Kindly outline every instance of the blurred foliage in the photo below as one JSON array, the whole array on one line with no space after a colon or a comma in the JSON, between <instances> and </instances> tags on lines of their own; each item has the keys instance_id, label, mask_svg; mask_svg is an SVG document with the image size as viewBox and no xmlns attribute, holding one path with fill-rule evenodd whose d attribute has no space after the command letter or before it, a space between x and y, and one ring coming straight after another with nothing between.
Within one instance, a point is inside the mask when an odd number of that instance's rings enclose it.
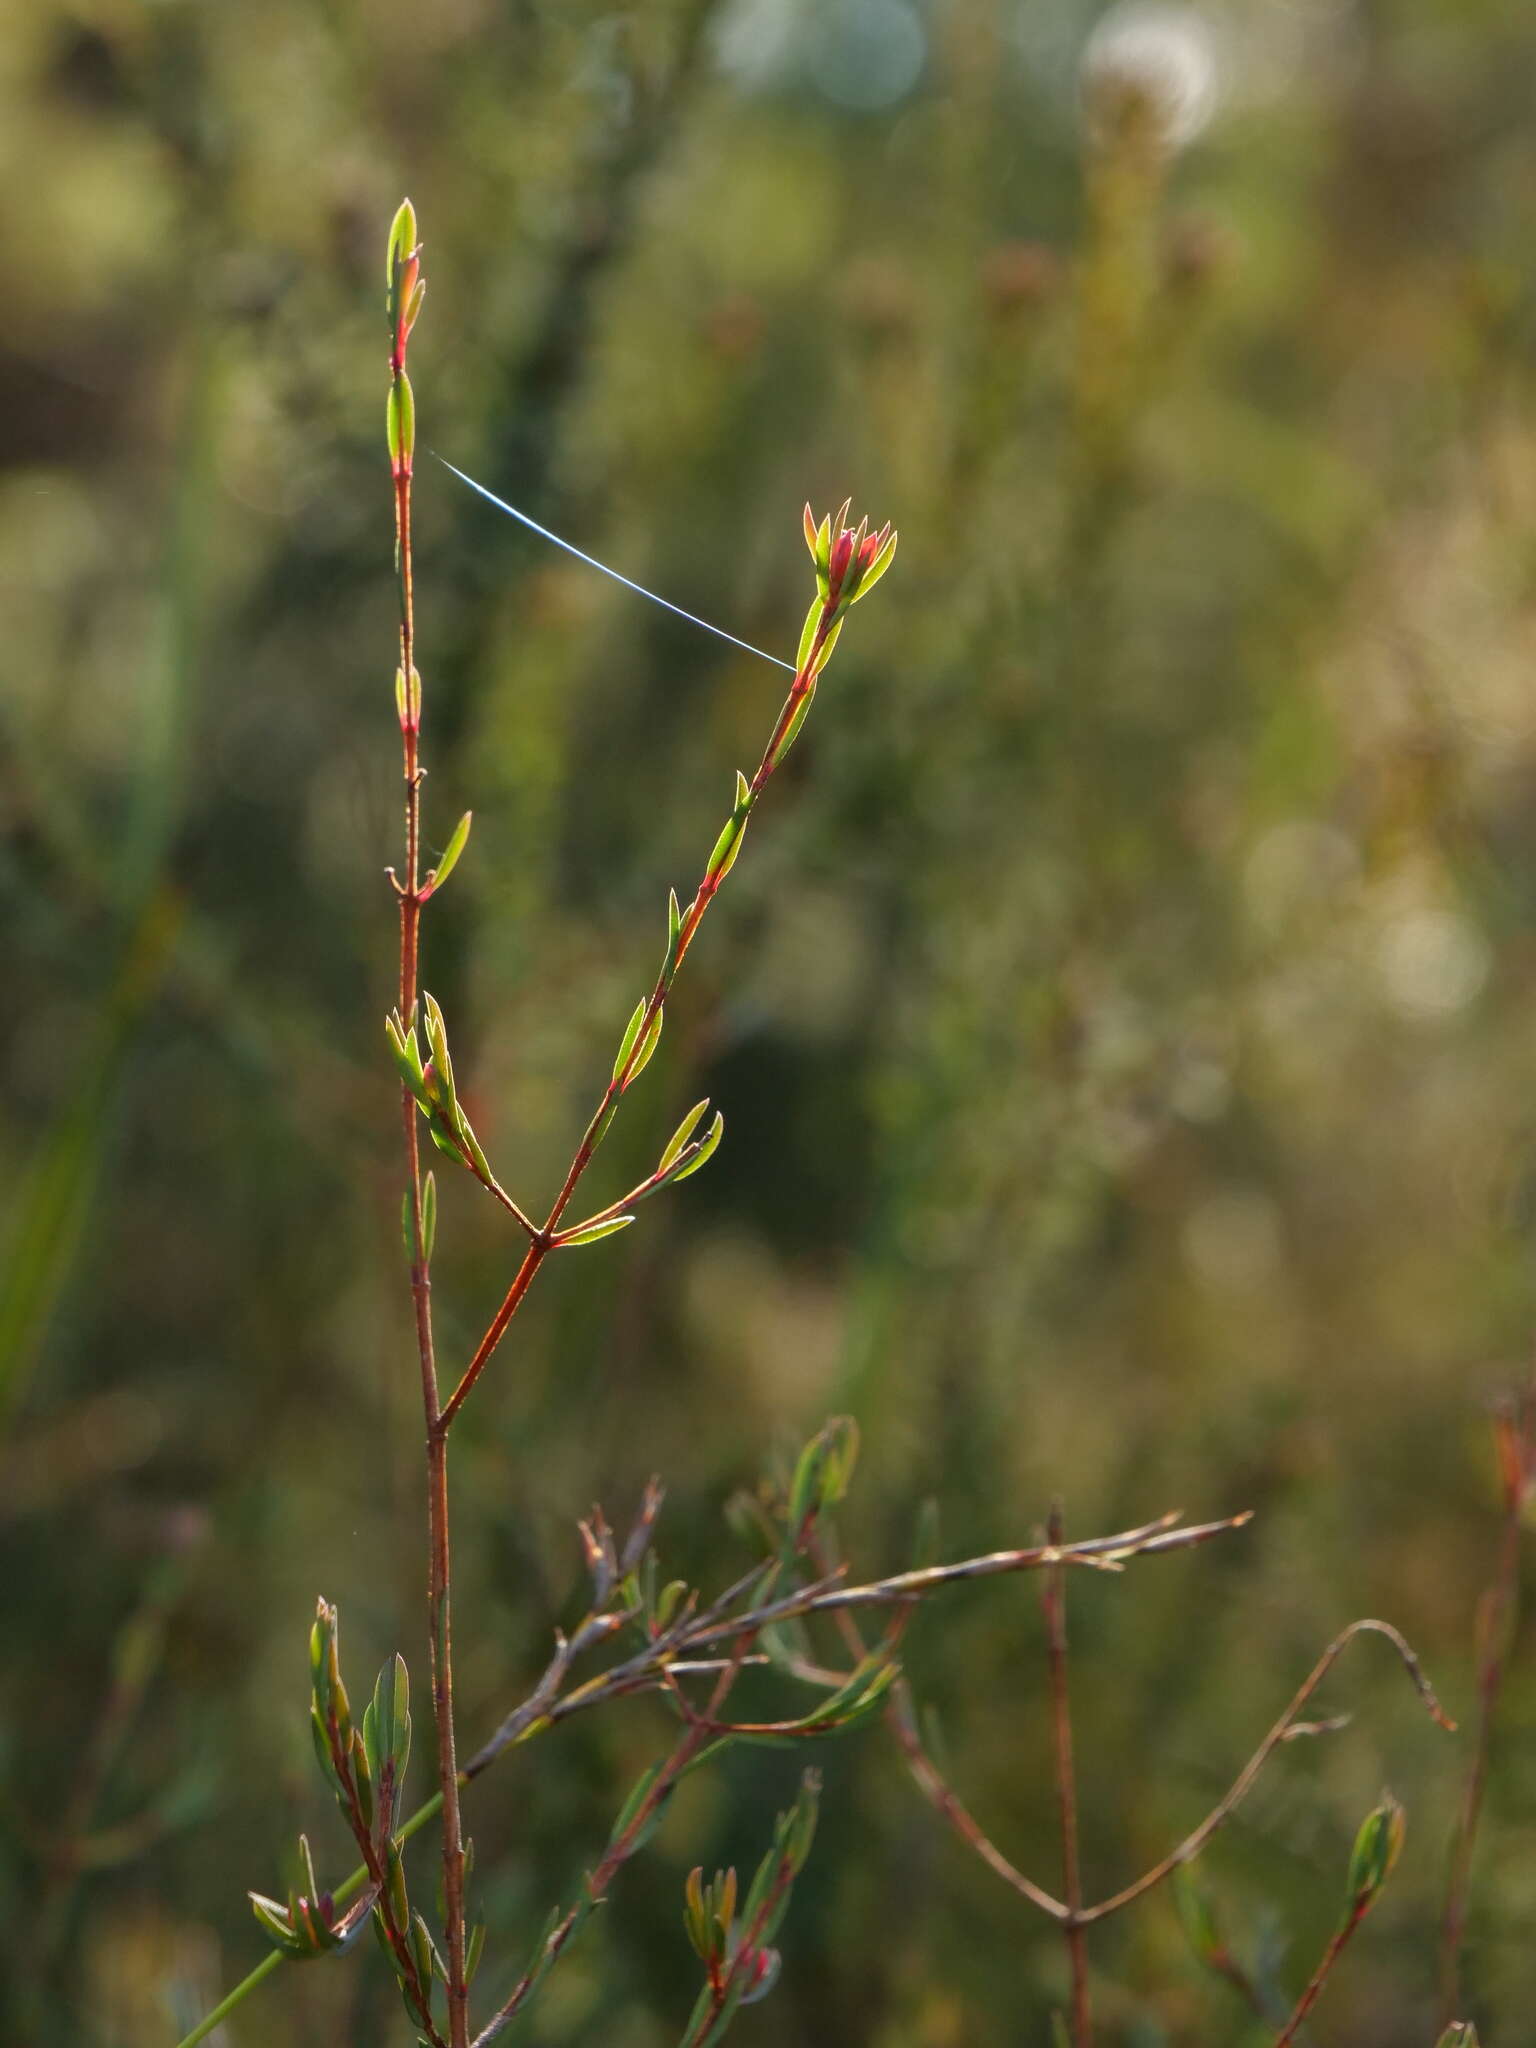
<instances>
[{"instance_id":1,"label":"blurred foliage","mask_svg":"<svg viewBox=\"0 0 1536 2048\"><path fill-rule=\"evenodd\" d=\"M706 1091L728 1122L710 1169L544 1281L455 1437L460 1704L471 1743L526 1689L581 1575L572 1521L597 1496L623 1519L651 1470L668 1477L663 1564L710 1581L737 1564L718 1510L771 1446L849 1408L865 1434L849 1543L868 1570L899 1567L930 1494L948 1555L1026 1539L1058 1493L1078 1534L1159 1512L1261 1510L1244 1535L1073 1590L1088 1888L1120 1884L1198 1818L1343 1622L1380 1611L1408 1632L1455 1712L1472 1703L1471 1611L1497 1543L1486 1398L1522 1374L1536 1319L1536 129L1536 21L1521 0L1334 0L1167 11L1118 44L1088 0L564 0L11 2L1 54L1 859L9 1018L0 1142L11 1230L1 1292L0 2036L161 2048L260 1953L243 1889L273 1890L300 1825L334 1878L349 1864L309 1756L303 1642L317 1592L340 1603L361 1668L398 1645L423 1669L421 1487L389 1059L397 773L379 244L401 191L417 201L433 282L413 353L422 440L599 555L750 639L790 650L806 599L801 500L899 522L898 568L848 638L591 1183L608 1200ZM753 761L780 697L764 670L548 551L426 461L416 499L433 843L472 801L474 843L429 924L426 980L449 1006L464 1097L504 1182L532 1205L555 1186L656 950L667 885L692 885L737 765ZM821 1835L785 1930L785 1981L739 2040L935 2048L1043 2041L1066 1982L1060 1942L941 1832L878 1728L829 1753ZM1317 2037L1372 2048L1432 2034L1433 1935L1465 1741L1438 1736L1369 1644L1329 1688L1350 1730L1289 1749L1202 1867L1233 1936L1294 1994L1330 1931L1352 1830L1388 1777L1412 1816L1404 1862L1321 2007ZM695 1782L524 2029L530 2041L647 2048L676 2039L697 1980L680 1921L684 1872L755 1859L798 1765L769 1753ZM960 1792L1018 1862L1052 1883L1057 1865L1038 1598L994 1583L928 1612L908 1647ZM644 1704L591 1717L499 1765L469 1800L482 1896L505 1969L594 1852L666 1719ZM1536 1998L1536 1673L1516 1642L1474 1887L1467 1980L1485 2037L1513 2041ZM1095 1994L1106 2043L1233 2040L1243 2007L1190 1957L1165 1894L1095 1937ZM395 1991L373 1954L285 1973L226 2028L229 2048L392 2039ZM511 1272L506 1218L445 1175L437 1268L440 1353L465 1354Z\"/></svg>"}]
</instances>

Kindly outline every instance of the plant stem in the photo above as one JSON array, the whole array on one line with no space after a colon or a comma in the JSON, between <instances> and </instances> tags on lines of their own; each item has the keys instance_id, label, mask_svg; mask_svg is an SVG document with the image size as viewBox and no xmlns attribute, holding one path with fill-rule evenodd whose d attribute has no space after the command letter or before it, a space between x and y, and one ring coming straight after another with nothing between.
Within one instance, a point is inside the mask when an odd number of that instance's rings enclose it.
<instances>
[{"instance_id":1,"label":"plant stem","mask_svg":"<svg viewBox=\"0 0 1536 2048\"><path fill-rule=\"evenodd\" d=\"M263 1958L178 2044L178 2048L195 2048L218 2028L226 2018L286 1960L281 1950L273 1948Z\"/></svg>"},{"instance_id":2,"label":"plant stem","mask_svg":"<svg viewBox=\"0 0 1536 2048\"><path fill-rule=\"evenodd\" d=\"M286 1960L281 1950L274 1948L177 2044L177 2048L196 2048ZM441 1811L442 1799L440 1792L431 1798L396 1831L394 1841L400 1846ZM368 1880L367 1867L360 1864L332 1893L337 1906L344 1904L357 1893Z\"/></svg>"},{"instance_id":3,"label":"plant stem","mask_svg":"<svg viewBox=\"0 0 1536 2048\"><path fill-rule=\"evenodd\" d=\"M1496 1417L1496 1429L1512 1448L1512 1468L1505 1471L1505 1515L1496 1574L1478 1606L1478 1721L1459 1814L1442 1920L1440 2029L1449 2028L1460 2005L1460 1967L1472 1864L1488 1774L1494 1723L1507 1667L1509 1642L1518 1607L1520 1552L1523 1518L1529 1487L1533 1393L1529 1391Z\"/></svg>"},{"instance_id":4,"label":"plant stem","mask_svg":"<svg viewBox=\"0 0 1536 2048\"><path fill-rule=\"evenodd\" d=\"M1072 1974L1072 2048L1092 2048L1086 1931L1079 1917L1082 1907L1076 1782L1070 1700L1064 1564L1056 1563L1046 1572L1044 1600L1053 1724L1055 1770L1062 1845L1064 1900L1070 1917L1062 1923ZM1047 1535L1051 1547L1060 1547L1064 1536L1062 1509L1057 1502L1049 1515Z\"/></svg>"},{"instance_id":5,"label":"plant stem","mask_svg":"<svg viewBox=\"0 0 1536 2048\"><path fill-rule=\"evenodd\" d=\"M1349 1916L1332 1937L1290 2017L1274 2041L1273 2048L1289 2048L1320 1994L1330 1974L1368 1910L1370 1901L1366 1900L1353 1905Z\"/></svg>"},{"instance_id":6,"label":"plant stem","mask_svg":"<svg viewBox=\"0 0 1536 2048\"><path fill-rule=\"evenodd\" d=\"M428 1484L428 1624L439 1783L442 1802L442 1856L450 2048L467 2048L469 2037L465 1967L464 1854L455 1743L451 1649L451 1545L446 1433L439 1427L440 1405L432 1329L429 1261L424 1239L417 1108L409 1089L402 1085L401 1103L412 1239L411 1280L424 1417ZM412 545L412 445L404 437L392 457L400 611L399 640L404 709L401 721L405 791L405 874L400 888L399 1015L409 1023L416 1009L422 896L420 884L420 690L414 659L415 642ZM390 374L397 393L404 382L408 323L402 313L395 321Z\"/></svg>"}]
</instances>

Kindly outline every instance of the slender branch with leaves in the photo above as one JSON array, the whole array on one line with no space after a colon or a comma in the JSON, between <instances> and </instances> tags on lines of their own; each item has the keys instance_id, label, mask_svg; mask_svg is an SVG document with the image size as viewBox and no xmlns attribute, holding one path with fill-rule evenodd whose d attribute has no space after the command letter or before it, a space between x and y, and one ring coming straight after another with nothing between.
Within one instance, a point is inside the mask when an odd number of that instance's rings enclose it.
<instances>
[{"instance_id":1,"label":"slender branch with leaves","mask_svg":"<svg viewBox=\"0 0 1536 2048\"><path fill-rule=\"evenodd\" d=\"M1247 1513L1191 1525L1174 1514L1110 1535L1067 1542L1058 1509L1036 1543L859 1580L839 1558L833 1515L852 1478L859 1438L851 1418L830 1421L752 1501L760 1551L734 1581L712 1594L661 1574L656 1540L663 1490L653 1480L622 1544L599 1508L578 1526L590 1591L587 1613L555 1642L544 1670L469 1760L459 1762L454 1674L449 1452L452 1431L550 1254L587 1248L633 1224L639 1203L701 1170L722 1140L723 1120L706 1099L690 1109L649 1173L620 1197L569 1221L579 1187L628 1092L654 1055L676 978L710 906L731 873L762 794L804 725L849 613L888 570L897 544L892 529L803 514L815 580L788 686L753 774L737 773L730 809L687 904L670 894L659 970L622 1028L608 1075L544 1219L503 1187L462 1105L443 1008L420 984L423 916L467 849L472 816L458 820L436 865L422 870L423 694L415 631L411 532L417 413L406 357L426 289L415 212L406 201L390 229L386 265L389 371L387 439L393 489L399 616L395 693L404 778L404 865L391 872L399 919L399 988L385 1031L401 1085L405 1241L422 1407L427 1501L427 1613L435 1791L409 1815L403 1799L413 1731L406 1661L389 1657L358 1720L343 1675L337 1610L321 1598L311 1632L311 1723L317 1759L360 1860L343 1882L325 1887L301 1837L302 1881L282 1900L251 1894L270 1952L181 2043L193 2048L283 1964L345 1951L371 1923L418 2041L428 2048L486 2048L516 2022L663 1818L680 1783L731 1745L817 1741L883 1718L925 1795L970 1850L1063 1933L1071 1965L1071 2043L1092 2048L1087 1931L1189 1865L1232 1813L1278 1746L1307 1731L1301 1712L1343 1648L1364 1630L1387 1637L1435 1718L1445 1719L1409 1645L1386 1622L1358 1621L1336 1638L1218 1805L1152 1870L1104 1901L1087 1904L1078 1847L1066 1621L1066 1581L1078 1570L1112 1575L1241 1529ZM921 1603L956 1584L1031 1571L1043 1572L1047 1662L1064 1873L1062 1900L1024 1875L983 1832L925 1750L899 1650ZM586 1711L640 1694L661 1703L676 1723L672 1741L632 1788L577 1895L552 1907L520 1970L491 1963L501 1987L477 2021L470 1997L490 1944L470 1905L462 1795L496 1761ZM688 1877L682 1920L704 1972L679 2048L714 2048L742 2007L769 1994L780 1970L777 1941L815 1833L820 1780L807 1770L743 1896L735 1870ZM434 1335L431 1270L437 1217L436 1178L421 1167L422 1127L439 1153L470 1175L510 1217L522 1247L499 1307L462 1367L441 1378ZM1394 1805L1368 1819L1352 1874L1351 1910L1281 2037L1289 2041L1382 1884L1402 1834ZM413 1897L407 1844L437 1821L441 1906L435 1926ZM785 1711L749 1720L732 1708L737 1685L749 1668L796 1691ZM818 1649L815 1632L832 1628L843 1646ZM858 1617L868 1610L878 1627L867 1639Z\"/></svg>"}]
</instances>

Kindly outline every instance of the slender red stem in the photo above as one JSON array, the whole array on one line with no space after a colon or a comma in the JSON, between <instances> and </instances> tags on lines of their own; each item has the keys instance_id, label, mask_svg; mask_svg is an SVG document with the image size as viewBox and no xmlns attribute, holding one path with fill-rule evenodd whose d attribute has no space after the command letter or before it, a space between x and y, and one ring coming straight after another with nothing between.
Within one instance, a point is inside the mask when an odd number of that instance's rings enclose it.
<instances>
[{"instance_id":1,"label":"slender red stem","mask_svg":"<svg viewBox=\"0 0 1536 2048\"><path fill-rule=\"evenodd\" d=\"M1321 1993L1334 1967L1369 1909L1370 1898L1356 1902L1346 1920L1331 1938L1313 1974L1285 2025L1276 2037L1273 2048L1289 2048Z\"/></svg>"},{"instance_id":2,"label":"slender red stem","mask_svg":"<svg viewBox=\"0 0 1536 2048\"><path fill-rule=\"evenodd\" d=\"M1072 1976L1072 2048L1093 2048L1088 1981L1087 1936L1081 1919L1082 1897L1075 1762L1070 1700L1066 1605L1065 1567L1058 1563L1047 1571L1043 1596L1052 1709L1054 1759L1062 1848L1064 1902L1068 1915L1062 1923ZM1050 1545L1060 1547L1064 1536L1062 1511L1058 1503L1050 1512L1047 1534Z\"/></svg>"},{"instance_id":3,"label":"slender red stem","mask_svg":"<svg viewBox=\"0 0 1536 2048\"><path fill-rule=\"evenodd\" d=\"M455 1737L451 1645L451 1537L446 1435L439 1427L440 1402L433 1341L430 1270L424 1235L417 1109L410 1091L402 1085L401 1102L412 1241L411 1278L427 1452L429 1645L439 1784L442 1795L442 1855L450 2048L469 2048L465 1959L464 1856ZM400 602L399 641L405 708L401 720L405 793L405 873L400 890L399 1015L409 1023L417 1001L420 921L423 898L420 885L420 700L414 656L415 635L412 550L412 454L403 444L392 461ZM390 374L397 386L404 377L407 332L403 320L396 325Z\"/></svg>"}]
</instances>

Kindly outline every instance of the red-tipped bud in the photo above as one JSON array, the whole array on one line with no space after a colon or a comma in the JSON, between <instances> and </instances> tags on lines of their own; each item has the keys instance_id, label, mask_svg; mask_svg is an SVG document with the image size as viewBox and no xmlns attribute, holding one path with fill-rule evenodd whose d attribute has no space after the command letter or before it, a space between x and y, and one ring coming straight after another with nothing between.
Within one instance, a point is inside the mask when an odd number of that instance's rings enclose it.
<instances>
[{"instance_id":1,"label":"red-tipped bud","mask_svg":"<svg viewBox=\"0 0 1536 2048\"><path fill-rule=\"evenodd\" d=\"M816 563L821 605L837 613L853 602L886 571L895 549L895 535L888 522L872 533L867 518L855 530L848 527L847 518L851 501L846 501L837 514L816 527L808 506L803 517L807 542ZM809 629L814 632L814 617Z\"/></svg>"},{"instance_id":2,"label":"red-tipped bud","mask_svg":"<svg viewBox=\"0 0 1536 2048\"><path fill-rule=\"evenodd\" d=\"M842 585L853 553L853 534L846 529L840 529L833 539L830 555L828 571L830 588L830 601L835 604L841 595Z\"/></svg>"}]
</instances>

